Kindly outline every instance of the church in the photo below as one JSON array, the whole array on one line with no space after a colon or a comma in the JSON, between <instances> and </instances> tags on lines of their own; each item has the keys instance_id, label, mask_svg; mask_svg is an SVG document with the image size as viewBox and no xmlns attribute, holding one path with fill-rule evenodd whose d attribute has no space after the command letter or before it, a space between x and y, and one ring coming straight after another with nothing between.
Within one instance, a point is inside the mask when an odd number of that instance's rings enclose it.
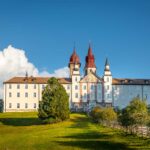
<instances>
[{"instance_id":1,"label":"church","mask_svg":"<svg viewBox=\"0 0 150 150\"><path fill-rule=\"evenodd\" d=\"M146 100L149 105L150 103L150 79L139 79L121 78L117 78L113 77L111 72L110 65L107 58L105 63L103 76L98 76L96 69L95 59L94 55L92 51L92 48L89 44L87 55L85 58L84 75L81 75L80 70L81 64L80 59L76 52L75 47L72 54L70 57L68 65L70 72L69 78L57 78L61 85L62 84L66 91L69 97L69 106L71 110L80 110L85 111L89 110L95 106L99 106L108 107L110 106L124 108L134 97L138 97L142 100ZM35 77L27 75L23 77L14 77L4 82L4 95L3 99L4 105L4 112L18 112L33 111L37 111L39 105L39 101L41 101L42 97L42 92L47 84L49 77Z\"/></svg>"}]
</instances>

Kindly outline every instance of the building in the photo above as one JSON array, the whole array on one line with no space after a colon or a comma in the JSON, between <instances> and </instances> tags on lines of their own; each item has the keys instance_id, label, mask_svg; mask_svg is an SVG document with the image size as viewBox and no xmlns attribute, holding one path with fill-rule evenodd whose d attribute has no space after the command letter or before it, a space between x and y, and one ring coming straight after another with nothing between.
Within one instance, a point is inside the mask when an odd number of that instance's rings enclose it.
<instances>
[{"instance_id":1,"label":"building","mask_svg":"<svg viewBox=\"0 0 150 150\"><path fill-rule=\"evenodd\" d=\"M76 53L75 48L70 58L68 66L70 70L70 78L58 78L59 81L64 87L69 96L69 103L70 109L78 109L87 110L97 105L102 106L114 106L125 107L129 103L131 99L138 96L143 100L146 99L150 103L150 79L127 79L129 78L123 79L113 78L111 72L109 63L107 58L104 67L104 73L102 77L98 76L96 72L97 69L95 63L95 58L92 52L91 46L89 45L88 53L85 59L84 76L81 76L80 71L81 63L79 57ZM25 77L14 77L9 80L4 82L4 112L29 111L37 111L39 103L42 97L42 91L46 85L49 78L43 77L35 77L26 75Z\"/></svg>"}]
</instances>

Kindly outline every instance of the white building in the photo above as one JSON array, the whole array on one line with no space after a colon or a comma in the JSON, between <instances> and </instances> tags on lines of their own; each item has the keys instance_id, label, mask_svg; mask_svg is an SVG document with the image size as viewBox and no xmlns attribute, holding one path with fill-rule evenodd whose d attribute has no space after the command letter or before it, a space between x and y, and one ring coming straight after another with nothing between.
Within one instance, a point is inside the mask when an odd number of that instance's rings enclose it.
<instances>
[{"instance_id":1,"label":"white building","mask_svg":"<svg viewBox=\"0 0 150 150\"><path fill-rule=\"evenodd\" d=\"M129 102L133 98L139 96L142 100L146 99L149 104L150 102L150 79L123 79L113 78L111 73L109 64L107 58L106 60L103 77L99 77L96 73L96 68L94 55L92 53L92 49L89 45L88 53L86 57L86 63L84 69L85 73L83 77L81 76L80 71L81 64L78 56L76 53L75 48L73 53L70 58L69 64L68 66L70 70L70 78L58 78L59 81L64 87L69 96L69 103L70 109L82 109L86 110L92 107L97 105L108 106L114 106L125 107ZM28 77L27 75L24 77L15 77L9 80L4 82L4 99L3 97L4 105L4 112L28 111L37 111L39 103L42 97L42 91L46 85L49 78L43 77Z\"/></svg>"}]
</instances>

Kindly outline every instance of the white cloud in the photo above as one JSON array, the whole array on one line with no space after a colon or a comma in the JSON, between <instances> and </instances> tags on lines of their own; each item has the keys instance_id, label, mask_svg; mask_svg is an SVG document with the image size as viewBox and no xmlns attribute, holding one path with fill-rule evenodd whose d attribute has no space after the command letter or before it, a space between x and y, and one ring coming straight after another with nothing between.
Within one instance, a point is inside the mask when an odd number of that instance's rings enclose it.
<instances>
[{"instance_id":1,"label":"white cloud","mask_svg":"<svg viewBox=\"0 0 150 150\"><path fill-rule=\"evenodd\" d=\"M59 69L58 69L54 71L54 73L49 74L50 77L54 76L55 77L69 77L69 71L68 67L64 67ZM45 74L47 73L44 72L40 73L41 75L45 73Z\"/></svg>"},{"instance_id":2,"label":"white cloud","mask_svg":"<svg viewBox=\"0 0 150 150\"><path fill-rule=\"evenodd\" d=\"M2 92L3 86L3 82L8 79L15 76L24 76L26 71L27 71L29 75L38 76L47 76L64 77L68 77L69 75L69 69L66 67L55 70L54 73L50 73L45 70L41 72L30 62L29 61L25 54L25 51L21 49L14 48L13 46L9 45L8 47L1 51L0 52L0 97L1 99L3 94Z\"/></svg>"}]
</instances>

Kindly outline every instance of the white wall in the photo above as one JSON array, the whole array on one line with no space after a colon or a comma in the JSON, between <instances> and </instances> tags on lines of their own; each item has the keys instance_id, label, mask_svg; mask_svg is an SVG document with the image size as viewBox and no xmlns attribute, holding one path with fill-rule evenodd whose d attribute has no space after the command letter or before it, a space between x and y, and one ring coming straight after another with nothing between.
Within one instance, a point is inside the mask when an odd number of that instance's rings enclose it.
<instances>
[{"instance_id":1,"label":"white wall","mask_svg":"<svg viewBox=\"0 0 150 150\"><path fill-rule=\"evenodd\" d=\"M112 103L112 76L104 76L104 102L108 103Z\"/></svg>"},{"instance_id":2,"label":"white wall","mask_svg":"<svg viewBox=\"0 0 150 150\"><path fill-rule=\"evenodd\" d=\"M114 106L118 106L122 108L128 105L131 100L135 97L139 96L142 100L142 97L144 100L147 96L147 103L150 104L150 86L148 85L143 85L145 86L139 85L113 85L113 100Z\"/></svg>"},{"instance_id":3,"label":"white wall","mask_svg":"<svg viewBox=\"0 0 150 150\"><path fill-rule=\"evenodd\" d=\"M18 84L11 84L11 88L9 88L9 84L5 84L5 92L7 92L3 95L5 95L4 99L4 103L6 103L6 107L5 105L6 111L31 111L35 110L36 111L38 107L39 103L39 98L40 100L39 93L39 86L37 83L34 89L34 84L28 84L28 88L26 90L25 88L25 84L19 84L20 87L18 90L17 86ZM17 108L17 103L19 103L20 107L21 108ZM20 93L20 96L18 97L17 98L17 93ZM25 93L29 94L28 95L28 97L25 97ZM12 107L10 109L9 106L11 102ZM25 103L27 104L27 108L25 108ZM34 105L36 105L36 108L34 108ZM34 93L36 94L34 97ZM11 98L10 96L11 93Z\"/></svg>"}]
</instances>

